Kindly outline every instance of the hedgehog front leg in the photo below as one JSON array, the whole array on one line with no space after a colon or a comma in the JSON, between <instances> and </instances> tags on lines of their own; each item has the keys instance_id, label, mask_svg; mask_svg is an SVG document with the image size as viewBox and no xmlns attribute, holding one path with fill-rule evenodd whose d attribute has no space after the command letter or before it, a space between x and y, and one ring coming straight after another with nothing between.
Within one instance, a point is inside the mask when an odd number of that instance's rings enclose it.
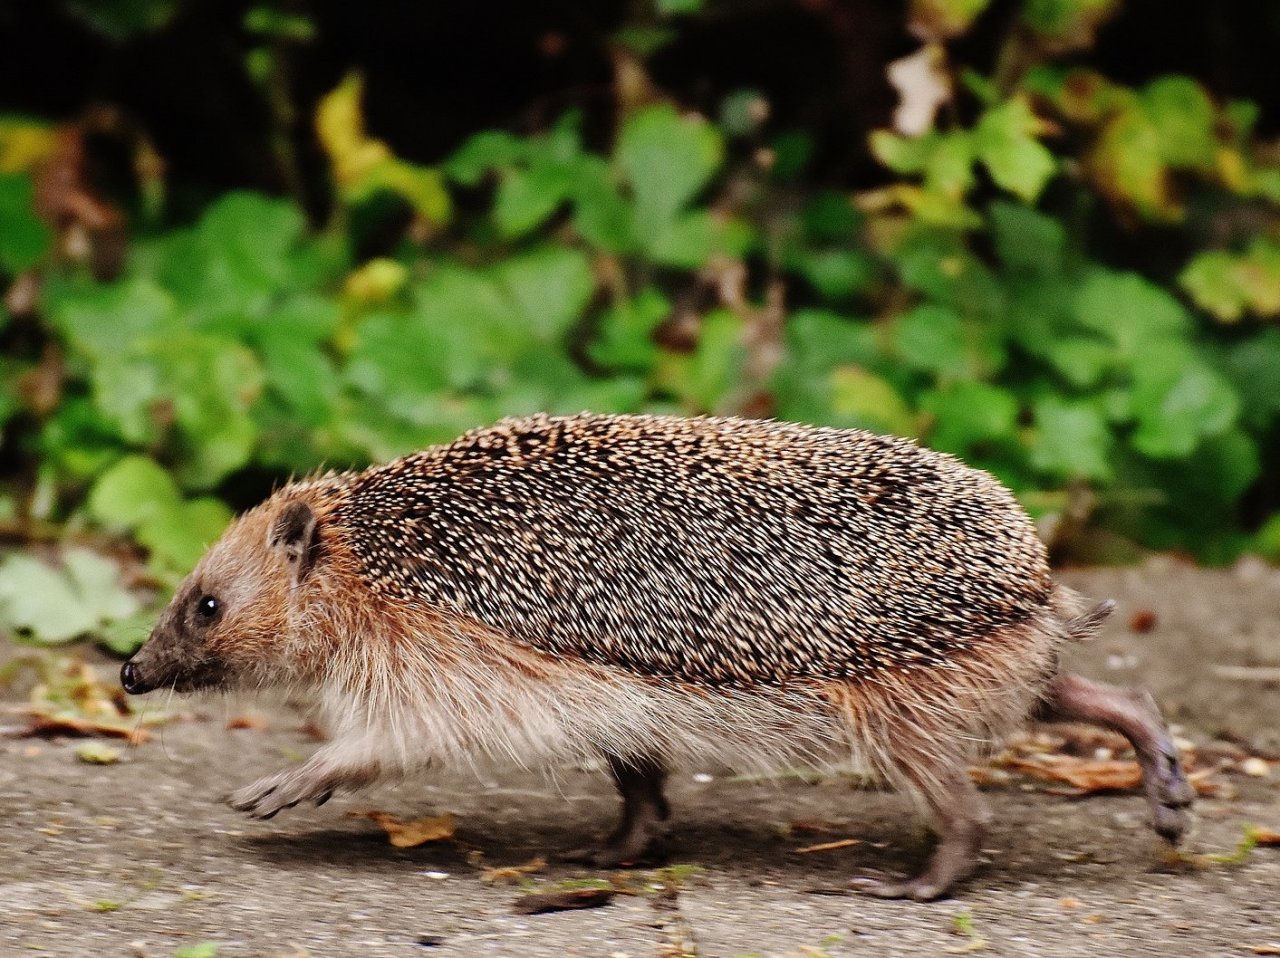
<instances>
[{"instance_id":1,"label":"hedgehog front leg","mask_svg":"<svg viewBox=\"0 0 1280 958\"><path fill-rule=\"evenodd\" d=\"M1124 735L1132 745L1141 768L1144 788L1152 813L1154 830L1171 844L1179 843L1191 826L1190 810L1195 792L1186 777L1157 705L1149 693L1140 689L1118 687L1091 681L1072 673L1061 673L1054 678L1046 691L1037 717L1047 721L1080 721L1105 727Z\"/></svg>"},{"instance_id":2,"label":"hedgehog front leg","mask_svg":"<svg viewBox=\"0 0 1280 958\"><path fill-rule=\"evenodd\" d=\"M262 778L226 797L225 801L234 809L248 813L252 818L270 819L281 811L310 800L321 806L339 789L360 789L378 778L378 768L361 753L354 753L344 743L336 742L319 749L306 763Z\"/></svg>"},{"instance_id":3,"label":"hedgehog front leg","mask_svg":"<svg viewBox=\"0 0 1280 958\"><path fill-rule=\"evenodd\" d=\"M909 765L900 765L899 770L906 778L912 790L922 795L935 817L938 841L924 870L913 878L901 882L867 878L856 880L860 889L876 897L891 898L909 898L919 901L930 901L945 896L953 885L973 872L991 816L988 806L963 768L923 764L918 757Z\"/></svg>"},{"instance_id":4,"label":"hedgehog front leg","mask_svg":"<svg viewBox=\"0 0 1280 958\"><path fill-rule=\"evenodd\" d=\"M589 864L598 867L617 867L653 859L659 855L663 822L670 818L670 808L663 794L663 787L667 773L661 762L650 758L622 758L608 754L607 759L610 772L623 801L623 812L620 822L601 847L579 849L564 853L559 857L565 861Z\"/></svg>"}]
</instances>

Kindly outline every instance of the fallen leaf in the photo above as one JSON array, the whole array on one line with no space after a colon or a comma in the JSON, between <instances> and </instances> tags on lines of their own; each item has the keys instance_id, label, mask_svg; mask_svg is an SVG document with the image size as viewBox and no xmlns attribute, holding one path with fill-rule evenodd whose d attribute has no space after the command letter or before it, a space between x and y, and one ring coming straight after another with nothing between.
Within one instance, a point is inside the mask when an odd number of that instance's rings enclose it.
<instances>
[{"instance_id":1,"label":"fallen leaf","mask_svg":"<svg viewBox=\"0 0 1280 958\"><path fill-rule=\"evenodd\" d=\"M797 849L796 853L803 854L833 850L860 844L861 840L854 838L848 838L840 840L812 845Z\"/></svg>"},{"instance_id":2,"label":"fallen leaf","mask_svg":"<svg viewBox=\"0 0 1280 958\"><path fill-rule=\"evenodd\" d=\"M1251 829L1252 835L1257 845L1264 846L1280 846L1280 832L1264 826L1256 826Z\"/></svg>"},{"instance_id":3,"label":"fallen leaf","mask_svg":"<svg viewBox=\"0 0 1280 958\"><path fill-rule=\"evenodd\" d=\"M1280 944L1263 944L1250 947L1251 953L1261 955L1280 955Z\"/></svg>"},{"instance_id":4,"label":"fallen leaf","mask_svg":"<svg viewBox=\"0 0 1280 958\"><path fill-rule=\"evenodd\" d=\"M120 756L120 751L97 741L89 741L79 745L75 752L76 756L81 762L104 765L118 763Z\"/></svg>"},{"instance_id":5,"label":"fallen leaf","mask_svg":"<svg viewBox=\"0 0 1280 958\"><path fill-rule=\"evenodd\" d=\"M600 907L609 903L616 893L612 888L588 888L563 891L530 894L522 896L513 903L513 908L517 913L530 915L558 911Z\"/></svg>"},{"instance_id":6,"label":"fallen leaf","mask_svg":"<svg viewBox=\"0 0 1280 958\"><path fill-rule=\"evenodd\" d=\"M1084 759L1062 755L1051 755L1035 759L1016 757L1010 760L1010 766L1019 771L1045 780L1066 782L1085 794L1104 791L1125 791L1137 788L1141 782L1141 771L1137 762L1129 760L1102 760Z\"/></svg>"},{"instance_id":7,"label":"fallen leaf","mask_svg":"<svg viewBox=\"0 0 1280 958\"><path fill-rule=\"evenodd\" d=\"M480 881L492 884L508 884L516 882L524 875L542 871L547 865L545 858L538 857L522 865L501 867L493 867L483 870L480 875Z\"/></svg>"},{"instance_id":8,"label":"fallen leaf","mask_svg":"<svg viewBox=\"0 0 1280 958\"><path fill-rule=\"evenodd\" d=\"M381 811L349 812L350 817L366 817L372 820L386 831L393 846L399 848L415 847L426 843L452 839L454 835L454 822L450 814L402 822L391 814Z\"/></svg>"},{"instance_id":9,"label":"fallen leaf","mask_svg":"<svg viewBox=\"0 0 1280 958\"><path fill-rule=\"evenodd\" d=\"M1150 632L1155 626L1158 620L1157 614L1152 610L1143 608L1134 612L1130 619L1129 628L1132 632L1143 634Z\"/></svg>"},{"instance_id":10,"label":"fallen leaf","mask_svg":"<svg viewBox=\"0 0 1280 958\"><path fill-rule=\"evenodd\" d=\"M6 672L11 672L15 666L33 669L38 675L26 705L6 708L7 713L26 715L30 720L26 726L9 733L17 737L68 735L103 735L125 739L132 745L147 741L150 735L146 727L170 721L171 715L152 708L135 713L118 684L104 682L92 666L75 656L44 655L16 661Z\"/></svg>"}]
</instances>

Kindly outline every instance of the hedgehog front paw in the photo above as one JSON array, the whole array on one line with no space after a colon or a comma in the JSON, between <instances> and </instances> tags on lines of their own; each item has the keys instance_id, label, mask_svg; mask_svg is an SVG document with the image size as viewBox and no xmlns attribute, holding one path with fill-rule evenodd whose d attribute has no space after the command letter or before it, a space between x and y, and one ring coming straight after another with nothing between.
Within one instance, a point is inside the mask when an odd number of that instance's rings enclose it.
<instances>
[{"instance_id":1,"label":"hedgehog front paw","mask_svg":"<svg viewBox=\"0 0 1280 958\"><path fill-rule=\"evenodd\" d=\"M264 777L227 797L227 803L236 810L248 813L252 818L269 819L282 810L294 807L303 801L315 801L318 806L324 804L332 795L337 783L328 775L322 774L317 770L305 766Z\"/></svg>"}]
</instances>

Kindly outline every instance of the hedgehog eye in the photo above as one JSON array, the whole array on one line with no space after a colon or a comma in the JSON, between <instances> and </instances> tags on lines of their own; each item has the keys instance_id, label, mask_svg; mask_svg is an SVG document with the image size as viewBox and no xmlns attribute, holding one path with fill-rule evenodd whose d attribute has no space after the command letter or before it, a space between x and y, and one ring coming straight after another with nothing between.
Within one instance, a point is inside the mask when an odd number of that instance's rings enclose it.
<instances>
[{"instance_id":1,"label":"hedgehog eye","mask_svg":"<svg viewBox=\"0 0 1280 958\"><path fill-rule=\"evenodd\" d=\"M205 595L200 598L196 604L196 612L198 617L205 622L211 621L218 613L220 609L220 604L217 598L210 595Z\"/></svg>"}]
</instances>

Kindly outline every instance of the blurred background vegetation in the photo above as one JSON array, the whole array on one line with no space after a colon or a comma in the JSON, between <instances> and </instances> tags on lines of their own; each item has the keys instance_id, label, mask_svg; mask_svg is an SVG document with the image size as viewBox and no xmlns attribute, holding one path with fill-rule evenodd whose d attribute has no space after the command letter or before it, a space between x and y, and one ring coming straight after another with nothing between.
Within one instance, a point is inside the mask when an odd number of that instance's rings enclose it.
<instances>
[{"instance_id":1,"label":"blurred background vegetation","mask_svg":"<svg viewBox=\"0 0 1280 958\"><path fill-rule=\"evenodd\" d=\"M49 643L93 633L123 652L143 637L148 612L232 516L293 474L384 460L513 413L592 410L743 414L895 432L964 457L1009 482L1033 513L1059 559L1120 561L1153 546L1223 563L1247 551L1280 560L1280 4L1235 0L1169 6L1159 0L667 0L451 4L325 0L19 0L0 8L0 531L0 629Z\"/></svg>"}]
</instances>

